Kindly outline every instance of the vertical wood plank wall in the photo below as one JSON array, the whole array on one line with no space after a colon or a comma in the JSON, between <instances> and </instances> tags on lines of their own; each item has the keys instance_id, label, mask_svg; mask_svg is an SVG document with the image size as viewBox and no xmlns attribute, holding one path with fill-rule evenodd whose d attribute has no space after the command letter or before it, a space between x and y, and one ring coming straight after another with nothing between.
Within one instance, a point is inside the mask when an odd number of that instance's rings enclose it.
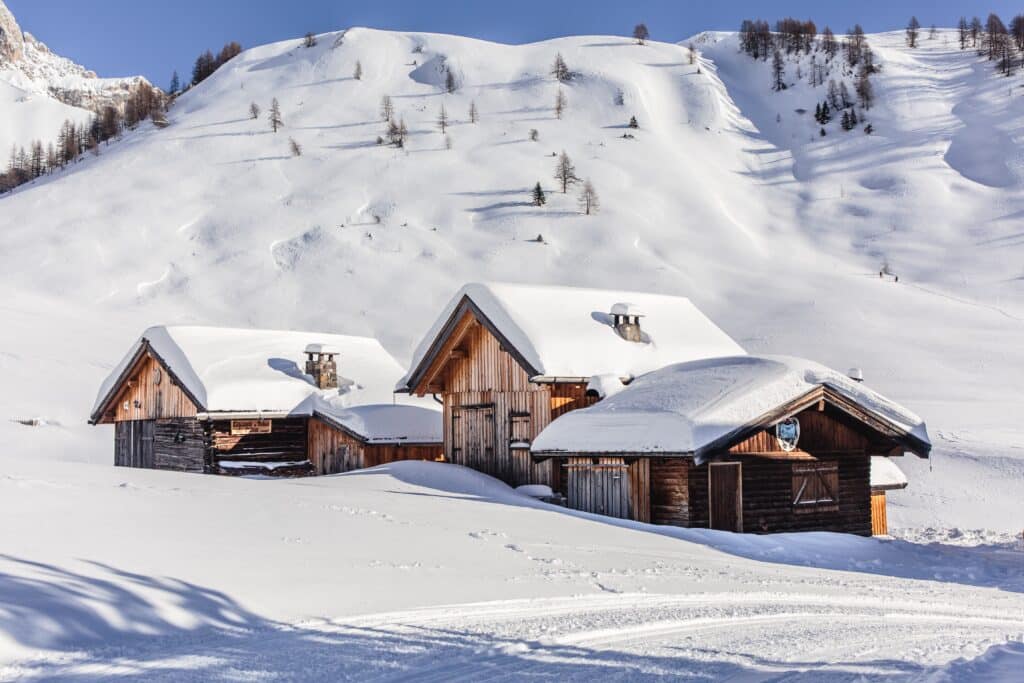
<instances>
[{"instance_id":1,"label":"vertical wood plank wall","mask_svg":"<svg viewBox=\"0 0 1024 683\"><path fill-rule=\"evenodd\" d=\"M872 491L871 496L871 521L872 535L888 535L887 520L887 516L886 495L885 491Z\"/></svg>"},{"instance_id":2,"label":"vertical wood plank wall","mask_svg":"<svg viewBox=\"0 0 1024 683\"><path fill-rule=\"evenodd\" d=\"M316 418L310 418L308 432L308 456L313 466L314 474L329 474L376 466L404 460L438 460L443 456L444 450L442 444L420 444L412 443L380 444L366 443Z\"/></svg>"},{"instance_id":3,"label":"vertical wood plank wall","mask_svg":"<svg viewBox=\"0 0 1024 683\"><path fill-rule=\"evenodd\" d=\"M444 406L445 456L449 461L486 472L512 485L531 484L546 484L557 490L561 489L559 464L552 461L533 463L527 446L554 418L571 410L591 404L596 400L585 396L585 386L581 384L532 384L526 372L485 327L473 321L458 347L459 357L451 358L444 372ZM520 447L512 448L514 442Z\"/></svg>"},{"instance_id":4,"label":"vertical wood plank wall","mask_svg":"<svg viewBox=\"0 0 1024 683\"><path fill-rule=\"evenodd\" d=\"M112 417L104 416L104 421L150 420L162 418L193 417L197 415L197 407L178 386L174 384L169 374L153 356L146 355L140 361L112 402ZM161 382L156 384L156 370L160 371Z\"/></svg>"},{"instance_id":5,"label":"vertical wood plank wall","mask_svg":"<svg viewBox=\"0 0 1024 683\"><path fill-rule=\"evenodd\" d=\"M571 508L608 516L645 522L650 522L650 500L649 459L641 458L628 463L621 457L569 458L564 464L567 504Z\"/></svg>"}]
</instances>

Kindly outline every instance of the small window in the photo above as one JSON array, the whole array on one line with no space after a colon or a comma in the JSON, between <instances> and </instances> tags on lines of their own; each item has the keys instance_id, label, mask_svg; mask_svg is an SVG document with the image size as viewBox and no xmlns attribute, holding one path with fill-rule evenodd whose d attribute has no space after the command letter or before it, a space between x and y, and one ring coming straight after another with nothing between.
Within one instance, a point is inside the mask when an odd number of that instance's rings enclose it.
<instances>
[{"instance_id":1,"label":"small window","mask_svg":"<svg viewBox=\"0 0 1024 683\"><path fill-rule=\"evenodd\" d=\"M838 467L837 463L818 462L792 463L792 487L793 505L796 512L819 512L838 511Z\"/></svg>"},{"instance_id":2,"label":"small window","mask_svg":"<svg viewBox=\"0 0 1024 683\"><path fill-rule=\"evenodd\" d=\"M529 449L532 437L532 427L531 416L529 412L521 411L513 411L509 413L509 426L510 448L515 449Z\"/></svg>"}]
</instances>

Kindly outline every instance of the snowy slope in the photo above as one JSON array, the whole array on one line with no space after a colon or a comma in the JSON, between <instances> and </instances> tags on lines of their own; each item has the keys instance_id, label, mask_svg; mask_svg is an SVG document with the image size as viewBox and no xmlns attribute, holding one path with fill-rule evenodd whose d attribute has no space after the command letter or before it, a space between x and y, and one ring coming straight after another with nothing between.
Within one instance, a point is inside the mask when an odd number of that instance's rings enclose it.
<instances>
[{"instance_id":1,"label":"snowy slope","mask_svg":"<svg viewBox=\"0 0 1024 683\"><path fill-rule=\"evenodd\" d=\"M535 502L487 476L448 464L407 462L337 476L283 481L237 479L42 461L0 454L0 596L0 680L454 680L670 680L680 676L716 680L962 680L965 672L1011 682L1024 649L1024 586L1019 551L1007 535L971 547L942 542L924 545L823 533L759 536L657 527L577 513Z\"/></svg>"},{"instance_id":2,"label":"snowy slope","mask_svg":"<svg viewBox=\"0 0 1024 683\"><path fill-rule=\"evenodd\" d=\"M1024 376L1024 279L1019 222L1024 200L1012 144L977 148L970 142L995 126L1012 143L1023 134L1018 100L1001 97L1009 85L972 53L960 53L942 37L911 53L895 35L868 36L883 72L874 77L879 106L871 112L875 135L833 132L823 140L797 109L821 97L804 85L773 94L767 66L739 53L734 34L699 35L700 65L689 65L684 47L612 37L572 37L516 47L442 35L355 30L321 36L314 49L292 40L248 50L176 102L165 131L146 126L67 171L0 199L0 287L6 324L0 326L0 435L11 449L33 457L110 462L111 433L83 426L95 388L126 346L151 323L187 323L317 329L378 337L403 363L446 300L467 280L502 280L594 286L685 295L751 352L801 355L838 368L861 366L871 387L925 417L936 445L931 462L903 462L912 484L892 496L894 525L1017 528L1024 460L1020 389ZM565 149L602 197L597 216L580 216L573 196L556 191L553 155ZM387 94L411 131L406 150L378 146L380 98ZM558 85L546 72L557 51L578 75L563 88L570 106L560 121L551 112ZM266 109L278 98L286 126L277 134L246 115L251 101ZM450 151L434 123L442 103L452 119ZM530 207L528 190L539 179L548 191L547 207ZM457 75L459 91L443 94L443 63ZM1005 156L1006 173L984 178L997 151ZM466 121L471 100L481 110L479 124ZM884 260L901 279L877 277ZM303 145L302 157L289 155L288 137ZM33 418L50 426L27 427L12 421ZM364 78L351 78L357 59ZM634 114L640 130L624 128Z\"/></svg>"}]
</instances>

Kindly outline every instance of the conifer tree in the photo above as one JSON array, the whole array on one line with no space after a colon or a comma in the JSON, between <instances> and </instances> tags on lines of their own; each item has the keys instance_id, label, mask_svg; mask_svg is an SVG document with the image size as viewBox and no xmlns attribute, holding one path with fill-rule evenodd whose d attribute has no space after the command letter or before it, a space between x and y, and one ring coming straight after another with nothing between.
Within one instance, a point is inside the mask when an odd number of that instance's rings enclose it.
<instances>
[{"instance_id":1,"label":"conifer tree","mask_svg":"<svg viewBox=\"0 0 1024 683\"><path fill-rule=\"evenodd\" d=\"M470 123L477 123L479 118L476 104L475 101L471 101L468 113L468 116Z\"/></svg>"},{"instance_id":2,"label":"conifer tree","mask_svg":"<svg viewBox=\"0 0 1024 683\"><path fill-rule=\"evenodd\" d=\"M175 70L172 75L172 77L169 88L169 94L175 94L179 91L181 87L180 83L180 79L177 71Z\"/></svg>"},{"instance_id":3,"label":"conifer tree","mask_svg":"<svg viewBox=\"0 0 1024 683\"><path fill-rule=\"evenodd\" d=\"M546 204L546 197L540 182L538 181L533 189L531 194L533 206L542 206Z\"/></svg>"},{"instance_id":4,"label":"conifer tree","mask_svg":"<svg viewBox=\"0 0 1024 683\"><path fill-rule=\"evenodd\" d=\"M455 92L457 88L456 80L453 73L450 68L446 69L445 85L445 89L447 93L451 94Z\"/></svg>"},{"instance_id":5,"label":"conifer tree","mask_svg":"<svg viewBox=\"0 0 1024 683\"><path fill-rule=\"evenodd\" d=\"M271 105L268 118L269 118L269 122L274 133L278 132L279 128L283 126L284 124L278 100L274 98Z\"/></svg>"},{"instance_id":6,"label":"conifer tree","mask_svg":"<svg viewBox=\"0 0 1024 683\"><path fill-rule=\"evenodd\" d=\"M559 156L556 165L555 177L561 184L563 194L567 192L568 186L580 180L575 173L575 168L566 152L563 150Z\"/></svg>"},{"instance_id":7,"label":"conifer tree","mask_svg":"<svg viewBox=\"0 0 1024 683\"><path fill-rule=\"evenodd\" d=\"M302 149L299 143L293 138L289 138L289 144L292 156L297 157L301 156L302 152Z\"/></svg>"},{"instance_id":8,"label":"conifer tree","mask_svg":"<svg viewBox=\"0 0 1024 683\"><path fill-rule=\"evenodd\" d=\"M559 82L568 82L571 78L571 74L561 54L557 53L550 72Z\"/></svg>"},{"instance_id":9,"label":"conifer tree","mask_svg":"<svg viewBox=\"0 0 1024 683\"><path fill-rule=\"evenodd\" d=\"M782 54L777 48L773 54L772 71L773 84L772 89L778 91L784 90L786 86L784 82L784 66Z\"/></svg>"},{"instance_id":10,"label":"conifer tree","mask_svg":"<svg viewBox=\"0 0 1024 683\"><path fill-rule=\"evenodd\" d=\"M906 28L906 42L909 48L916 48L919 34L920 24L916 16L912 16Z\"/></svg>"},{"instance_id":11,"label":"conifer tree","mask_svg":"<svg viewBox=\"0 0 1024 683\"><path fill-rule=\"evenodd\" d=\"M638 122L635 116L631 116L630 121L629 119L628 127L632 129L638 129Z\"/></svg>"},{"instance_id":12,"label":"conifer tree","mask_svg":"<svg viewBox=\"0 0 1024 683\"><path fill-rule=\"evenodd\" d=\"M448 116L444 105L442 102L440 109L437 120L437 124L442 134L445 134L447 129L448 123Z\"/></svg>"},{"instance_id":13,"label":"conifer tree","mask_svg":"<svg viewBox=\"0 0 1024 683\"><path fill-rule=\"evenodd\" d=\"M567 99L561 88L558 89L556 96L554 111L557 119L561 119L564 112L567 106Z\"/></svg>"},{"instance_id":14,"label":"conifer tree","mask_svg":"<svg viewBox=\"0 0 1024 683\"><path fill-rule=\"evenodd\" d=\"M354 80L361 80L362 76L362 70L361 61L357 60L354 67L353 76Z\"/></svg>"},{"instance_id":15,"label":"conifer tree","mask_svg":"<svg viewBox=\"0 0 1024 683\"><path fill-rule=\"evenodd\" d=\"M639 45L644 45L645 41L649 38L649 33L648 29L644 23L640 23L635 26L633 30L633 37Z\"/></svg>"},{"instance_id":16,"label":"conifer tree","mask_svg":"<svg viewBox=\"0 0 1024 683\"><path fill-rule=\"evenodd\" d=\"M304 46L307 48L311 48L318 44L315 35L311 32L307 32L304 37Z\"/></svg>"}]
</instances>

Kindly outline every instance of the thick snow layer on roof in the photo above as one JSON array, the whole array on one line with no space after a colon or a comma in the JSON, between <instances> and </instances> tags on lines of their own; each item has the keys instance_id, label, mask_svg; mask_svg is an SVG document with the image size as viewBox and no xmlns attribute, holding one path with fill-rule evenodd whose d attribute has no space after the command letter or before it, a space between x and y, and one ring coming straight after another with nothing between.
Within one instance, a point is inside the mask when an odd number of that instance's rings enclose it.
<instances>
[{"instance_id":1,"label":"thick snow layer on roof","mask_svg":"<svg viewBox=\"0 0 1024 683\"><path fill-rule=\"evenodd\" d=\"M870 468L870 487L878 489L900 489L905 488L908 484L908 480L906 476L898 466L889 458L882 456L872 456Z\"/></svg>"},{"instance_id":2,"label":"thick snow layer on roof","mask_svg":"<svg viewBox=\"0 0 1024 683\"><path fill-rule=\"evenodd\" d=\"M743 354L743 349L684 297L656 294L570 287L495 283L470 283L461 288L444 309L415 352L410 372L414 372L430 351L431 346L463 299L467 296L539 375L551 377L590 377L594 375L612 374L621 377L632 377L672 363L710 357ZM623 339L611 325L611 308L628 301L632 310L643 311L641 323L645 341L633 342Z\"/></svg>"},{"instance_id":3,"label":"thick snow layer on roof","mask_svg":"<svg viewBox=\"0 0 1024 683\"><path fill-rule=\"evenodd\" d=\"M920 418L859 383L815 362L789 357L736 356L675 364L640 377L619 393L591 407L570 413L552 422L533 442L534 452L647 452L688 453L698 451L730 433L752 423L771 411L802 396L818 386L828 386L899 429L928 442L925 424Z\"/></svg>"},{"instance_id":4,"label":"thick snow layer on roof","mask_svg":"<svg viewBox=\"0 0 1024 683\"><path fill-rule=\"evenodd\" d=\"M403 369L374 338L310 332L186 326L156 326L145 331L103 383L93 408L94 415L145 341L200 404L200 411L210 413L284 413L294 415L311 415L317 411L323 412L354 432L370 440L401 438L406 427L418 436L433 435L432 441L440 440L441 417L439 412L424 401L405 396L400 399L404 405L394 411L392 387ZM320 390L304 372L305 350L311 344L325 345L337 352L339 389ZM373 408L352 412L353 408L364 406ZM436 420L435 428L427 425Z\"/></svg>"}]
</instances>

